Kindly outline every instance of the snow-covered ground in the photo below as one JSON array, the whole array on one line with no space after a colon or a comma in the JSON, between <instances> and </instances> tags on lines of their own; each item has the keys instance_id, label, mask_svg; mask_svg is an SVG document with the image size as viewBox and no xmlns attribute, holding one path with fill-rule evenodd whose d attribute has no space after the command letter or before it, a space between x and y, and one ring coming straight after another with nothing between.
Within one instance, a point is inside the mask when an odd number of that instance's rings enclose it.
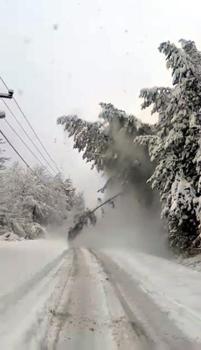
<instances>
[{"instance_id":1,"label":"snow-covered ground","mask_svg":"<svg viewBox=\"0 0 201 350\"><path fill-rule=\"evenodd\" d=\"M34 274L39 271L45 266L52 261L59 255L67 248L67 243L62 240L48 240L42 239L40 240L33 240L15 241L9 242L1 241L0 244L0 297L8 293L16 288L20 285L28 280L33 278Z\"/></svg>"},{"instance_id":2,"label":"snow-covered ground","mask_svg":"<svg viewBox=\"0 0 201 350\"><path fill-rule=\"evenodd\" d=\"M61 266L67 247L67 243L63 240L45 240L40 240L28 241L0 242L0 348L8 350L11 349L23 348L18 343L26 334L36 320L38 314L41 310L54 289L57 282L56 274Z\"/></svg>"},{"instance_id":3,"label":"snow-covered ground","mask_svg":"<svg viewBox=\"0 0 201 350\"><path fill-rule=\"evenodd\" d=\"M176 262L146 254L129 252L128 250L109 250L105 253L123 270L127 273L139 284L140 288L154 300L154 301L163 311L168 313L168 317L176 324L179 329L183 332L191 339L197 341L201 344L201 301L200 297L201 285L201 273L192 269L177 263Z\"/></svg>"},{"instance_id":4,"label":"snow-covered ground","mask_svg":"<svg viewBox=\"0 0 201 350\"><path fill-rule=\"evenodd\" d=\"M52 240L45 239L32 241L0 242L0 349L13 350L39 350L43 348L52 349L60 349L64 345L73 350L76 343L76 349L88 349L93 343L94 349L104 348L109 349L131 349L124 344L132 344L136 346L144 342L149 345L149 349L191 349L196 350L201 348L201 303L200 299L201 283L201 273L172 261L151 255L120 248L103 250L69 249L65 240ZM151 347L152 342L155 347Z\"/></svg>"},{"instance_id":5,"label":"snow-covered ground","mask_svg":"<svg viewBox=\"0 0 201 350\"><path fill-rule=\"evenodd\" d=\"M199 254L193 257L185 258L179 258L178 261L179 263L183 264L183 265L193 269L197 271L200 271L201 273L201 254Z\"/></svg>"}]
</instances>

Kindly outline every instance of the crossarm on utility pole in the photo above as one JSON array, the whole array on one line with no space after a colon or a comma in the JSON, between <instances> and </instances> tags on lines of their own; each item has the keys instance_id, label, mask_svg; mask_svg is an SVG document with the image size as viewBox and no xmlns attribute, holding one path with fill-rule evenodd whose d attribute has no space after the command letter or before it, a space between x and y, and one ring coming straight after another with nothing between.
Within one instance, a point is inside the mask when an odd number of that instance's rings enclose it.
<instances>
[{"instance_id":1,"label":"crossarm on utility pole","mask_svg":"<svg viewBox=\"0 0 201 350\"><path fill-rule=\"evenodd\" d=\"M12 90L8 90L8 93L0 93L0 98L6 98L11 99L13 97L14 91Z\"/></svg>"}]
</instances>

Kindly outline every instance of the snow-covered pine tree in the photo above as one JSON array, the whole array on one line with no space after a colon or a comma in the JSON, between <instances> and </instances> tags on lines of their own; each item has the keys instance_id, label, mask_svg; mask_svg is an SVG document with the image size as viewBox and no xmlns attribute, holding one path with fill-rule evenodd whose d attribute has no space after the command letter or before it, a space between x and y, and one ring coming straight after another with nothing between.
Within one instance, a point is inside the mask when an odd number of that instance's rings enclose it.
<instances>
[{"instance_id":1,"label":"snow-covered pine tree","mask_svg":"<svg viewBox=\"0 0 201 350\"><path fill-rule=\"evenodd\" d=\"M181 48L169 42L165 42L160 45L159 51L165 54L168 68L172 69L173 86L170 88L161 88L143 89L140 95L144 100L142 108L153 106L152 113L157 112L159 116L159 120L155 127L156 134L149 137L138 137L136 141L148 145L150 157L155 165L155 170L149 181L151 182L153 188L159 189L162 206L162 216L167 217L167 222L170 242L171 246L180 250L186 250L192 246L200 232L200 197L201 191L200 184L201 156L200 147L201 125L201 54L192 41L180 40Z\"/></svg>"},{"instance_id":2,"label":"snow-covered pine tree","mask_svg":"<svg viewBox=\"0 0 201 350\"><path fill-rule=\"evenodd\" d=\"M133 143L133 139L139 135L146 135L152 133L152 127L141 122L135 116L126 114L125 112L116 108L112 104L100 103L101 110L98 122L89 122L81 119L76 116L70 115L58 118L58 124L61 124L68 133L70 137L73 136L75 148L83 152L83 159L92 163L92 169L95 165L98 171L103 171L109 180L106 185L114 184L116 182L121 183L125 189L129 183L135 184L138 191L141 186L146 187L146 181L151 174L151 167L145 147L140 146ZM141 193L139 196L142 198Z\"/></svg>"}]
</instances>

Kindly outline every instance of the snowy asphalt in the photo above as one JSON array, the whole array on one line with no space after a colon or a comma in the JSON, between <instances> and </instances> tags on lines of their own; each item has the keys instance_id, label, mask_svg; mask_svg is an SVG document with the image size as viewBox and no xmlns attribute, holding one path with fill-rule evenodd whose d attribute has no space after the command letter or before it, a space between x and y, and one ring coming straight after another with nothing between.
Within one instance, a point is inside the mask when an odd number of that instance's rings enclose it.
<instances>
[{"instance_id":1,"label":"snowy asphalt","mask_svg":"<svg viewBox=\"0 0 201 350\"><path fill-rule=\"evenodd\" d=\"M120 250L111 250L99 251L94 249L78 248L72 248L65 250L54 250L54 260L47 256L44 265L39 270L39 261L36 271L7 294L0 296L0 348L7 350L73 350L107 350L128 349L145 350L149 349L168 350L184 349L193 350L201 349L201 320L200 315L201 305L200 298L201 282L200 273L165 259L145 254ZM11 252L18 256L13 244Z\"/></svg>"},{"instance_id":2,"label":"snowy asphalt","mask_svg":"<svg viewBox=\"0 0 201 350\"><path fill-rule=\"evenodd\" d=\"M81 248L76 248L69 251L72 258L72 264L66 275L66 283L63 289L58 303L52 312L52 317L47 329L47 333L41 345L45 349L56 349L60 350L69 349L83 350L88 349L115 349L157 349L164 350L169 349L173 350L180 349L201 349L200 339L191 339L183 332L179 328L169 314L168 310L162 310L147 291L143 289L137 281L110 257L106 254ZM186 316L181 313L181 318Z\"/></svg>"}]
</instances>

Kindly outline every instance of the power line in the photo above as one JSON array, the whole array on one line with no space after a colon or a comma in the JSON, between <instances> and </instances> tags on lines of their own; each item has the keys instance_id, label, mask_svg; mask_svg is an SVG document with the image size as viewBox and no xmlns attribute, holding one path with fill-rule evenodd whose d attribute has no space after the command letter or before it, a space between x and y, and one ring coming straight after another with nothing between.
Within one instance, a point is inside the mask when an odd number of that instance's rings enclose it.
<instances>
[{"instance_id":1,"label":"power line","mask_svg":"<svg viewBox=\"0 0 201 350\"><path fill-rule=\"evenodd\" d=\"M40 182L43 182L39 175L36 173L35 172L23 157L20 153L11 142L7 137L5 134L5 132L3 132L0 128L0 133L11 147L14 151L20 158L29 170L38 178Z\"/></svg>"},{"instance_id":2,"label":"power line","mask_svg":"<svg viewBox=\"0 0 201 350\"><path fill-rule=\"evenodd\" d=\"M56 163L49 153L44 145L40 139L38 135L34 129L28 118L24 112L15 98L14 96L13 99L16 105L24 118L34 134L41 146L49 158L54 164L54 165L59 172L60 172L60 170ZM0 79L6 88L8 91L9 89L7 85L2 77L0 77Z\"/></svg>"},{"instance_id":3,"label":"power line","mask_svg":"<svg viewBox=\"0 0 201 350\"><path fill-rule=\"evenodd\" d=\"M33 132L38 141L45 152L49 158L54 164L57 170L60 172L60 170L57 166L56 162L54 160L50 155L46 148L43 144L38 135L32 126L29 120L23 111L15 98L13 98L14 101L24 118Z\"/></svg>"},{"instance_id":4,"label":"power line","mask_svg":"<svg viewBox=\"0 0 201 350\"><path fill-rule=\"evenodd\" d=\"M17 150L9 140L2 130L0 128L0 132L4 138L15 152L20 158L29 169L33 172L32 168L29 166L29 165Z\"/></svg>"},{"instance_id":5,"label":"power line","mask_svg":"<svg viewBox=\"0 0 201 350\"><path fill-rule=\"evenodd\" d=\"M51 170L55 173L57 173L54 168L53 168L49 162L44 156L42 152L41 152L39 148L32 139L29 135L26 130L22 125L17 118L14 113L9 106L3 99L2 101L10 113L11 115L17 123L19 126L23 131L29 140L35 148L40 154L40 155L45 162L46 163L47 163Z\"/></svg>"},{"instance_id":6,"label":"power line","mask_svg":"<svg viewBox=\"0 0 201 350\"><path fill-rule=\"evenodd\" d=\"M43 182L39 176L38 176L27 162L16 148L11 142L5 134L5 132L3 132L0 128L0 133L7 142L11 147L14 151L19 157L30 171L39 179L39 181ZM65 191L66 189L65 187L62 182L62 186ZM11 125L8 122L6 123L9 125Z\"/></svg>"},{"instance_id":7,"label":"power line","mask_svg":"<svg viewBox=\"0 0 201 350\"><path fill-rule=\"evenodd\" d=\"M56 163L49 153L44 145L35 131L28 119L23 111L15 98L13 98L13 99L17 106L20 111L25 119L32 130L38 141L45 152L49 158L51 160L58 171L59 173L60 171L60 170Z\"/></svg>"},{"instance_id":8,"label":"power line","mask_svg":"<svg viewBox=\"0 0 201 350\"><path fill-rule=\"evenodd\" d=\"M5 122L9 127L15 134L20 140L29 151L33 156L42 166L42 167L46 167L44 165L34 152L33 152L29 146L22 138L13 127L8 121L7 119L4 119Z\"/></svg>"}]
</instances>

